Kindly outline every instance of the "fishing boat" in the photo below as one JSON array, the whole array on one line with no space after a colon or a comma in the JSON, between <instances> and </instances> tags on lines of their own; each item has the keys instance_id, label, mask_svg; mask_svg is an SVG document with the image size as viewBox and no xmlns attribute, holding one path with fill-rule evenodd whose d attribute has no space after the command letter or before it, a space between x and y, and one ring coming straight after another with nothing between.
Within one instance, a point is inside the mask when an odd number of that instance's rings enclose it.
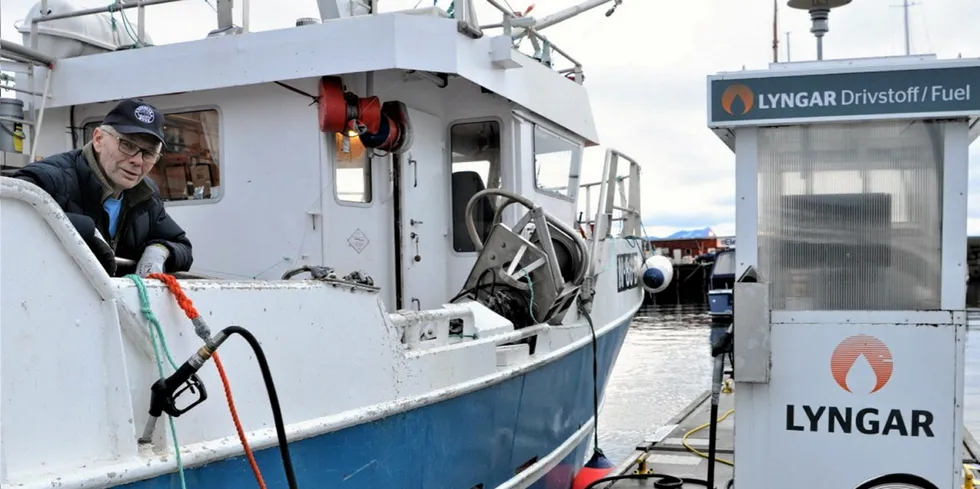
<instances>
[{"instance_id":1,"label":"fishing boat","mask_svg":"<svg viewBox=\"0 0 980 489\"><path fill-rule=\"evenodd\" d=\"M568 488L585 461L610 372L645 293L667 287L673 271L665 257L647 257L640 246L640 164L620 151L606 148L597 197L578 220L583 150L599 143L580 64L539 32L607 1L586 2L538 19L489 1L502 14L499 24L480 25L473 14L473 0L393 12L377 12L370 3L318 0L319 15L276 30L249 31L247 1L241 26L232 23L231 2L217 2L218 28L185 42L154 45L141 21L167 0L145 0L81 10L66 1L42 0L19 23L24 43L3 42L4 70L13 71L15 98L3 98L1 122L13 137L3 149L0 356L0 478L3 488L339 487L356 488ZM108 274L53 198L31 183L8 176L31 161L84 146L111 107L126 98L139 98L165 113L166 152L150 174L163 202L193 243L194 259L190 272L146 277L131 275L132 261L117 257L118 273ZM522 39L536 47L529 55L517 48Z\"/></svg>"}]
</instances>

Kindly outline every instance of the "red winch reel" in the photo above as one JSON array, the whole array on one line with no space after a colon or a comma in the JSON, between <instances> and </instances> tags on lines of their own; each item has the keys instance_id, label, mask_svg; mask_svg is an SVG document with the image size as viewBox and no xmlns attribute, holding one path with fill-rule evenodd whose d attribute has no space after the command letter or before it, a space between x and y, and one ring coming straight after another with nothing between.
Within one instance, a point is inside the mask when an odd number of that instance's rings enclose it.
<instances>
[{"instance_id":1,"label":"red winch reel","mask_svg":"<svg viewBox=\"0 0 980 489\"><path fill-rule=\"evenodd\" d=\"M341 77L322 77L319 84L318 115L320 131L331 133L346 133L350 131L357 134L364 146L397 154L402 153L410 149L412 142L411 125L406 105L396 101L382 102L375 96L362 98L352 93L344 91Z\"/></svg>"}]
</instances>

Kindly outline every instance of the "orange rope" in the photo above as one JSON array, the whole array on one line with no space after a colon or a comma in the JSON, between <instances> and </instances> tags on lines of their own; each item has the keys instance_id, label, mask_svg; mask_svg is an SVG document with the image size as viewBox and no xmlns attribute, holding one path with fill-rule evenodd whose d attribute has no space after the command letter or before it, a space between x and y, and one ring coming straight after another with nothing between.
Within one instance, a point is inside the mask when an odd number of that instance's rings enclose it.
<instances>
[{"instance_id":1,"label":"orange rope","mask_svg":"<svg viewBox=\"0 0 980 489\"><path fill-rule=\"evenodd\" d=\"M267 488L253 453L248 442L233 399L230 383L218 353L216 351L212 356L222 381L228 404L238 436L248 458L254 474L261 489ZM201 316L189 297L185 294L177 281L172 275L153 273L148 277L157 279L163 282L175 297L178 304L189 319L193 320Z\"/></svg>"}]
</instances>

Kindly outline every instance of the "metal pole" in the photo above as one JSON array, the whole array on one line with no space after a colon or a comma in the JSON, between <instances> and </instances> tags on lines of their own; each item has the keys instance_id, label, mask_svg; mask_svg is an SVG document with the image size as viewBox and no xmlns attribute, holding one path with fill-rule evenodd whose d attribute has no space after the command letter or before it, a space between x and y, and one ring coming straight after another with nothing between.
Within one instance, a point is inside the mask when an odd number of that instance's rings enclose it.
<instances>
[{"instance_id":1,"label":"metal pole","mask_svg":"<svg viewBox=\"0 0 980 489\"><path fill-rule=\"evenodd\" d=\"M12 53L30 61L44 64L51 67L55 62L55 58L36 50L25 47L7 40L0 40L0 49Z\"/></svg>"},{"instance_id":2,"label":"metal pole","mask_svg":"<svg viewBox=\"0 0 980 489\"><path fill-rule=\"evenodd\" d=\"M143 7L174 2L182 0L143 0L140 4L134 3L121 3L117 2L104 7L98 7L78 10L73 12L69 12L61 14L55 14L33 19L32 24L54 20L77 17L94 14L121 10L143 6Z\"/></svg>"},{"instance_id":3,"label":"metal pole","mask_svg":"<svg viewBox=\"0 0 980 489\"><path fill-rule=\"evenodd\" d=\"M144 0L137 0L138 8L138 35L137 44L141 46L144 44L145 34L145 7Z\"/></svg>"},{"instance_id":4,"label":"metal pole","mask_svg":"<svg viewBox=\"0 0 980 489\"><path fill-rule=\"evenodd\" d=\"M32 22L31 26L30 43L30 49L38 49L38 22ZM41 0L39 15L43 17L47 11L47 0Z\"/></svg>"},{"instance_id":5,"label":"metal pole","mask_svg":"<svg viewBox=\"0 0 980 489\"><path fill-rule=\"evenodd\" d=\"M772 38L773 63L778 63L778 0L773 0L773 15Z\"/></svg>"},{"instance_id":6,"label":"metal pole","mask_svg":"<svg viewBox=\"0 0 980 489\"><path fill-rule=\"evenodd\" d=\"M790 38L790 31L786 31L786 40L787 58L787 62L791 62Z\"/></svg>"},{"instance_id":7,"label":"metal pole","mask_svg":"<svg viewBox=\"0 0 980 489\"><path fill-rule=\"evenodd\" d=\"M250 22L250 4L249 0L243 0L242 5L242 33L248 33L250 28L249 26Z\"/></svg>"},{"instance_id":8,"label":"metal pole","mask_svg":"<svg viewBox=\"0 0 980 489\"><path fill-rule=\"evenodd\" d=\"M823 59L823 48L822 37L817 37L817 57L818 61Z\"/></svg>"},{"instance_id":9,"label":"metal pole","mask_svg":"<svg viewBox=\"0 0 980 489\"><path fill-rule=\"evenodd\" d=\"M564 21L609 2L613 0L588 0L555 13L542 18L534 24L534 28L539 31L553 25Z\"/></svg>"},{"instance_id":10,"label":"metal pole","mask_svg":"<svg viewBox=\"0 0 980 489\"><path fill-rule=\"evenodd\" d=\"M909 25L909 6L910 8L909 0L903 0L904 20L905 47L905 53L907 56L910 55L910 48Z\"/></svg>"},{"instance_id":11,"label":"metal pole","mask_svg":"<svg viewBox=\"0 0 980 489\"><path fill-rule=\"evenodd\" d=\"M32 137L32 143L30 155L28 162L33 162L36 154L37 145L45 108L48 97L50 84L51 79L54 73L52 69L48 68L45 75L45 81L41 104L37 117L34 122L31 133Z\"/></svg>"}]
</instances>

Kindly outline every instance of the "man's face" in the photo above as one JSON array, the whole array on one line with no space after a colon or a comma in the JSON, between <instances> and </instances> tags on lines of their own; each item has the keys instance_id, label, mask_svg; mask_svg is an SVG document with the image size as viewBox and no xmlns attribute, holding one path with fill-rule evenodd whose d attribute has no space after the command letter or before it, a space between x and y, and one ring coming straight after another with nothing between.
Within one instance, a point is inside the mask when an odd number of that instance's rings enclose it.
<instances>
[{"instance_id":1,"label":"man's face","mask_svg":"<svg viewBox=\"0 0 980 489\"><path fill-rule=\"evenodd\" d=\"M94 133L93 138L94 149L98 154L99 162L109 179L111 184L118 190L130 189L140 182L156 163L159 159L162 145L158 140L149 135L144 134L124 135L112 130L104 130L97 128Z\"/></svg>"}]
</instances>

